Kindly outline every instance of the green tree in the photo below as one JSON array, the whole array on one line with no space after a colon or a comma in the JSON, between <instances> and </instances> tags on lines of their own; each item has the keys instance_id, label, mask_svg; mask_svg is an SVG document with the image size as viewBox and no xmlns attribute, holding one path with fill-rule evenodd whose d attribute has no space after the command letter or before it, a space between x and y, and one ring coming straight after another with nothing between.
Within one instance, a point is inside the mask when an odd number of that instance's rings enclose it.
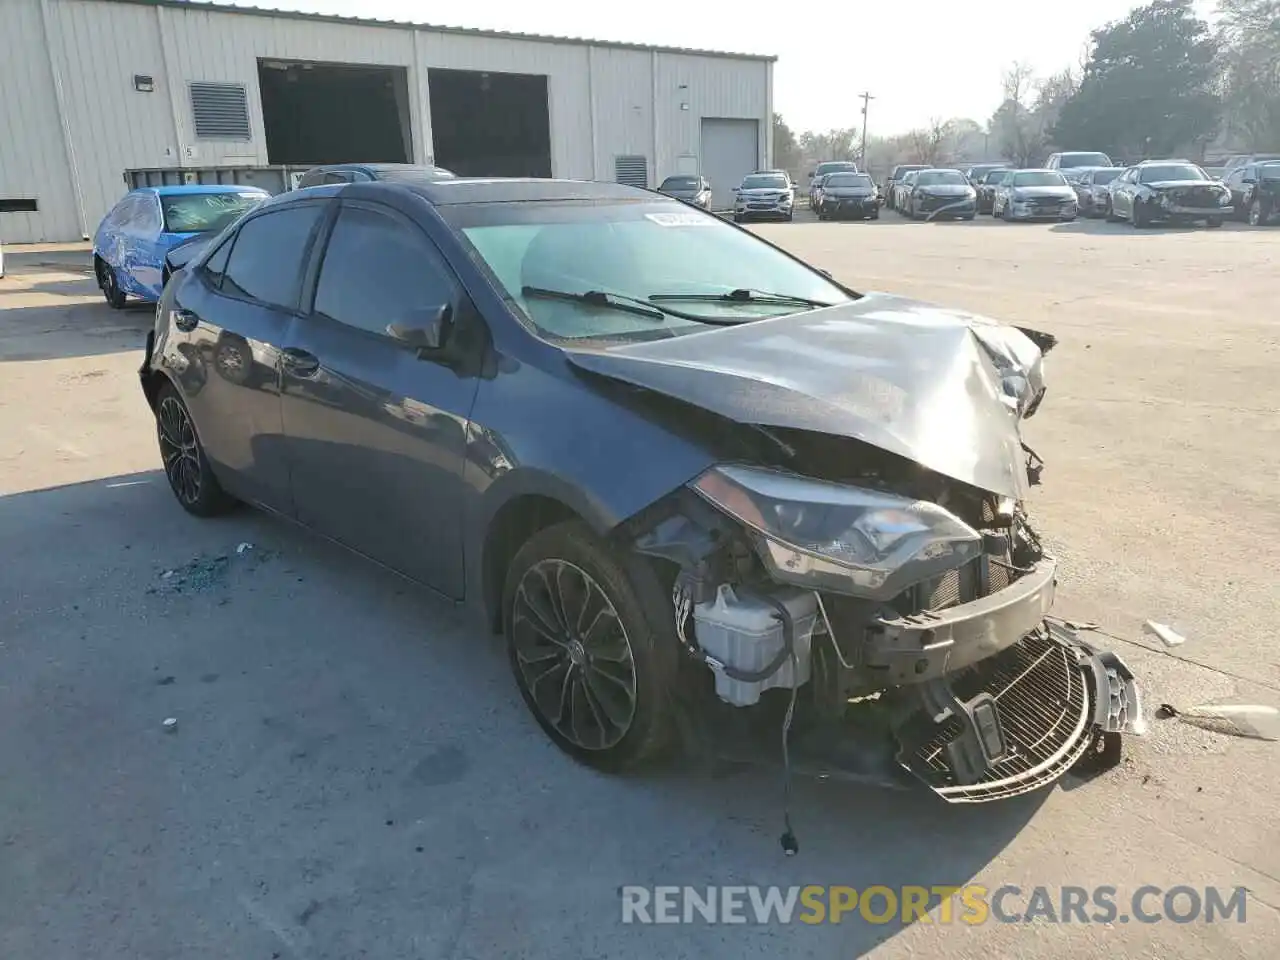
<instances>
[{"instance_id":1,"label":"green tree","mask_svg":"<svg viewBox=\"0 0 1280 960\"><path fill-rule=\"evenodd\" d=\"M1210 139L1218 127L1221 102L1216 90L1218 42L1204 21L1195 16L1190 0L1158 0L1132 11L1128 17L1092 32L1092 49L1079 89L1062 104L1057 122L1049 132L1052 141L1066 149L1100 149L1119 155L1169 155Z\"/></svg>"},{"instance_id":2,"label":"green tree","mask_svg":"<svg viewBox=\"0 0 1280 960\"><path fill-rule=\"evenodd\" d=\"M1253 150L1274 150L1280 148L1280 0L1221 0L1219 7L1219 36L1224 105L1229 128L1244 139L1246 147Z\"/></svg>"},{"instance_id":3,"label":"green tree","mask_svg":"<svg viewBox=\"0 0 1280 960\"><path fill-rule=\"evenodd\" d=\"M798 141L794 133L786 123L782 115L775 112L772 126L774 167L787 170L797 176L801 158Z\"/></svg>"}]
</instances>

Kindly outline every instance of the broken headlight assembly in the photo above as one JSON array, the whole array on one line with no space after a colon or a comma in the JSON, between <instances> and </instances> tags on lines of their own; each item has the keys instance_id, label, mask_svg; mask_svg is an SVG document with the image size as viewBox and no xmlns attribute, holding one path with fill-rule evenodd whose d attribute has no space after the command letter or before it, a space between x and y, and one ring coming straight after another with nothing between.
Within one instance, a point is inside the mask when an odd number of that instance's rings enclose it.
<instances>
[{"instance_id":1,"label":"broken headlight assembly","mask_svg":"<svg viewBox=\"0 0 1280 960\"><path fill-rule=\"evenodd\" d=\"M705 472L692 483L692 488L712 505L748 528L762 564L775 581L885 602L913 584L960 566L982 555L983 535L937 504L879 491L814 479L769 469L738 465L720 465Z\"/></svg>"}]
</instances>

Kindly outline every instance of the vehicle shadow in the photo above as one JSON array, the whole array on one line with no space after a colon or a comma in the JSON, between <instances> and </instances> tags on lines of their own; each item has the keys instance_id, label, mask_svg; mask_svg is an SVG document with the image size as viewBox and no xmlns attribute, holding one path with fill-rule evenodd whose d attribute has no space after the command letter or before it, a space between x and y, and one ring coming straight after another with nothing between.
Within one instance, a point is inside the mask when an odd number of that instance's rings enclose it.
<instances>
[{"instance_id":1,"label":"vehicle shadow","mask_svg":"<svg viewBox=\"0 0 1280 960\"><path fill-rule=\"evenodd\" d=\"M123 310L112 310L102 301L93 280L40 279L33 274L5 280L0 287L0 361L28 361L95 356L142 348L154 317L154 304L130 300Z\"/></svg>"},{"instance_id":2,"label":"vehicle shadow","mask_svg":"<svg viewBox=\"0 0 1280 960\"><path fill-rule=\"evenodd\" d=\"M1202 224L1153 224L1138 230L1126 221L1111 222L1103 218L1093 219L1080 218L1074 221L1054 224L1049 228L1054 232L1100 235L1120 234L1133 236L1156 235L1174 233L1208 233L1225 231L1232 232L1242 229L1247 229L1247 225L1228 220L1219 228L1209 228Z\"/></svg>"},{"instance_id":3,"label":"vehicle shadow","mask_svg":"<svg viewBox=\"0 0 1280 960\"><path fill-rule=\"evenodd\" d=\"M327 906L308 931L324 937L328 916L341 917L341 936L397 942L436 936L420 905L446 916L554 916L557 922L519 924L521 949L470 949L467 955L554 955L566 940L612 943L610 956L647 959L669 940L684 956L759 955L798 957L862 956L903 930L901 887L961 886L983 871L1033 819L1049 792L979 806L948 806L923 789L903 792L797 778L789 807L800 853L787 858L780 847L784 783L775 769L740 766L714 773L686 769L611 778L567 759L545 739L517 695L502 642L451 603L288 523L246 508L214 521L192 519L174 503L159 470L0 497L0 541L39 556L0 586L0 604L23 598L6 654L7 680L15 691L0 745L14 779L12 857L30 857L50 843L75 851L86 872L80 898L91 900L119 881L122 910L136 915L141 896L166 935L187 921L190 863L219 860L226 875L253 877L279 906L286 935L308 923L291 919L316 898ZM710 885L888 887L896 909L874 899L871 923L856 909L837 922L755 923L748 898L746 924L624 925L619 888L630 885L706 888ZM241 917L243 896L226 883L198 890L200 916ZM31 898L50 897L68 882L55 857L23 882ZM244 926L227 922L227 954L249 956ZM177 735L149 734L166 715L179 718ZM152 882L146 893L120 879L142 869ZM102 782L113 783L113 803L98 803ZM492 935L477 922L464 935L472 941ZM82 922L79 900L63 905ZM39 751L23 745L38 730Z\"/></svg>"}]
</instances>

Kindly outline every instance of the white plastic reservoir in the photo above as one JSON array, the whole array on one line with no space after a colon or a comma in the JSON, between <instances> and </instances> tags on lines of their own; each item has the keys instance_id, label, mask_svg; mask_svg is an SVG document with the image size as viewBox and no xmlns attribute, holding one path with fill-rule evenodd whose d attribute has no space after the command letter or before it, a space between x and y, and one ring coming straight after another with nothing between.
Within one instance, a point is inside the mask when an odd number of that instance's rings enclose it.
<instances>
[{"instance_id":1,"label":"white plastic reservoir","mask_svg":"<svg viewBox=\"0 0 1280 960\"><path fill-rule=\"evenodd\" d=\"M721 584L714 601L697 604L693 611L697 641L704 651L721 662L743 671L758 671L769 665L784 647L783 625L778 610L763 598L746 592L739 596L729 584ZM721 699L734 705L745 706L757 703L763 691L772 688L794 688L810 679L811 641L817 613L816 596L810 591L787 589L770 594L786 606L793 620L794 660L788 656L775 673L763 680L748 682L733 679L719 671L715 671L716 692Z\"/></svg>"}]
</instances>

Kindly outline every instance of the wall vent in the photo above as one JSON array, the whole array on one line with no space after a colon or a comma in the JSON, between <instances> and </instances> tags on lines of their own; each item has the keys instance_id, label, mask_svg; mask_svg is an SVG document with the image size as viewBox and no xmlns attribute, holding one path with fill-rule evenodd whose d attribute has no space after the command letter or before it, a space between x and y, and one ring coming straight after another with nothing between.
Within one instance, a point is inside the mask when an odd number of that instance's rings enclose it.
<instances>
[{"instance_id":1,"label":"wall vent","mask_svg":"<svg viewBox=\"0 0 1280 960\"><path fill-rule=\"evenodd\" d=\"M249 141L251 137L246 88L243 84L208 82L190 82L189 90L196 135L197 139Z\"/></svg>"},{"instance_id":2,"label":"wall vent","mask_svg":"<svg viewBox=\"0 0 1280 960\"><path fill-rule=\"evenodd\" d=\"M615 161L615 180L619 183L641 188L648 188L648 177L647 158L643 156L616 156Z\"/></svg>"}]
</instances>

